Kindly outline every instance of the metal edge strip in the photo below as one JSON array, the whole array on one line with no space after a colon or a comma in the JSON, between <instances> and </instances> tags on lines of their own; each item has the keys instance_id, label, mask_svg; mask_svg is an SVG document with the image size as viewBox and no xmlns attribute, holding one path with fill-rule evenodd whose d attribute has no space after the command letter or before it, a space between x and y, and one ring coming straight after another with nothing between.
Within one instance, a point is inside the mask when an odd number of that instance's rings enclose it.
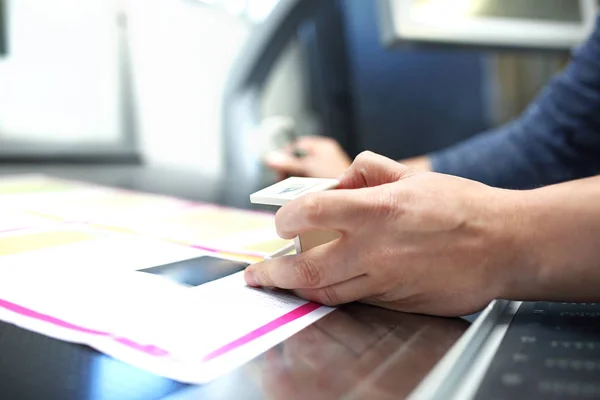
<instances>
[{"instance_id":1,"label":"metal edge strip","mask_svg":"<svg viewBox=\"0 0 600 400\"><path fill-rule=\"evenodd\" d=\"M493 300L471 326L438 363L427 376L408 397L409 400L434 399L447 399L458 390L461 382L460 378L464 376L471 366L473 361L483 346L510 302L506 300Z\"/></svg>"},{"instance_id":2,"label":"metal edge strip","mask_svg":"<svg viewBox=\"0 0 600 400\"><path fill-rule=\"evenodd\" d=\"M488 336L484 346L480 350L472 361L467 375L463 376L459 386L454 394L454 399L472 399L476 395L481 383L485 376L494 357L498 350L507 331L512 321L522 302L510 302L503 311L499 319Z\"/></svg>"}]
</instances>

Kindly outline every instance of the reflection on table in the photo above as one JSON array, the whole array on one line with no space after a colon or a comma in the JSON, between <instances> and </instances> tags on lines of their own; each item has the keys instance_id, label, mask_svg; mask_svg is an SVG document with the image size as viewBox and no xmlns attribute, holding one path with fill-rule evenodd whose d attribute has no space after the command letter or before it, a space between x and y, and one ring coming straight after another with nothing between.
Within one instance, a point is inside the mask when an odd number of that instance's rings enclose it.
<instances>
[{"instance_id":1,"label":"reflection on table","mask_svg":"<svg viewBox=\"0 0 600 400\"><path fill-rule=\"evenodd\" d=\"M353 303L338 310L292 337L279 346L268 351L261 362L260 377L265 397L272 399L306 399L335 398L396 399L409 394L470 325L462 319L448 319L401 313Z\"/></svg>"}]
</instances>

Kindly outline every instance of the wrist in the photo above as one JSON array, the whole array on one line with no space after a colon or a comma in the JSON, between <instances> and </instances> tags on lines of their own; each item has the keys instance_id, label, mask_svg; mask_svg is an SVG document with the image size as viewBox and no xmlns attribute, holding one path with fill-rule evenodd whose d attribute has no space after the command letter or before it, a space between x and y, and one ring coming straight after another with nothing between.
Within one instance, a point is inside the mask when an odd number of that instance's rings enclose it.
<instances>
[{"instance_id":1,"label":"wrist","mask_svg":"<svg viewBox=\"0 0 600 400\"><path fill-rule=\"evenodd\" d=\"M600 301L598 289L600 285L600 250L598 238L600 237L600 209L597 204L600 197L600 177L579 180L518 193L518 209L515 213L519 224L514 227L514 262L506 264L508 273L501 297L514 300L537 301Z\"/></svg>"},{"instance_id":2,"label":"wrist","mask_svg":"<svg viewBox=\"0 0 600 400\"><path fill-rule=\"evenodd\" d=\"M492 274L494 281L496 298L512 300L526 300L538 297L539 295L543 261L539 251L540 244L536 242L540 239L536 234L538 213L536 212L537 194L533 191L520 191L497 189L492 189L498 191L495 196L496 201L489 202L489 213L493 220L489 223L488 236L496 252L488 258L493 261L489 267L493 270Z\"/></svg>"}]
</instances>

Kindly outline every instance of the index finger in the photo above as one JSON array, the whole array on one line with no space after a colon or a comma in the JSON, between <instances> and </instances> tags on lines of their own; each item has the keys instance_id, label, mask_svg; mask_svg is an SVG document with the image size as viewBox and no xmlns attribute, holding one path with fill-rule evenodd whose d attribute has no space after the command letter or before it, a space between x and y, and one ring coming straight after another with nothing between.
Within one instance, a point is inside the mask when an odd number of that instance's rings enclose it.
<instances>
[{"instance_id":1,"label":"index finger","mask_svg":"<svg viewBox=\"0 0 600 400\"><path fill-rule=\"evenodd\" d=\"M378 186L384 184L397 181L408 176L414 171L410 168L391 159L369 151L365 151L358 155L348 169L340 179L340 183L338 187L341 189L352 189Z\"/></svg>"},{"instance_id":2,"label":"index finger","mask_svg":"<svg viewBox=\"0 0 600 400\"><path fill-rule=\"evenodd\" d=\"M353 231L364 222L370 214L369 210L377 206L375 196L369 196L368 189L358 189L356 190L332 190L307 194L295 200L289 202L279 209L275 218L275 223L278 235L286 239L291 239L302 233L313 230L331 230L343 233Z\"/></svg>"},{"instance_id":3,"label":"index finger","mask_svg":"<svg viewBox=\"0 0 600 400\"><path fill-rule=\"evenodd\" d=\"M244 275L247 283L251 286L278 287L284 289L313 288L322 288L363 275L366 271L366 263L356 262L357 256L346 251L340 246L338 240L314 248L302 254L279 257L253 264L246 268Z\"/></svg>"}]
</instances>

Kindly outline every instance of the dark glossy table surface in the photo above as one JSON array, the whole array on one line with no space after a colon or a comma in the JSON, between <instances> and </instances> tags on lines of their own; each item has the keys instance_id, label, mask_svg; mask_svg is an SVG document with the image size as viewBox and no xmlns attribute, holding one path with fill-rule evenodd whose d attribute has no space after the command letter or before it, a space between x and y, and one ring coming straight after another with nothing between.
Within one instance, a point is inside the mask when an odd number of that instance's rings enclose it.
<instances>
[{"instance_id":1,"label":"dark glossy table surface","mask_svg":"<svg viewBox=\"0 0 600 400\"><path fill-rule=\"evenodd\" d=\"M25 399L100 400L205 399L395 399L404 397L416 386L470 325L465 319L450 319L400 313L360 304L351 304L340 308L244 366L224 377L203 386L189 386L156 376L122 363L86 347L58 341L0 322L0 400ZM230 182L212 180L194 173L135 166L22 166L0 166L0 175L24 173L42 173L53 176L87 181L110 186L171 195L188 199L249 208L248 194L231 186Z\"/></svg>"}]
</instances>

